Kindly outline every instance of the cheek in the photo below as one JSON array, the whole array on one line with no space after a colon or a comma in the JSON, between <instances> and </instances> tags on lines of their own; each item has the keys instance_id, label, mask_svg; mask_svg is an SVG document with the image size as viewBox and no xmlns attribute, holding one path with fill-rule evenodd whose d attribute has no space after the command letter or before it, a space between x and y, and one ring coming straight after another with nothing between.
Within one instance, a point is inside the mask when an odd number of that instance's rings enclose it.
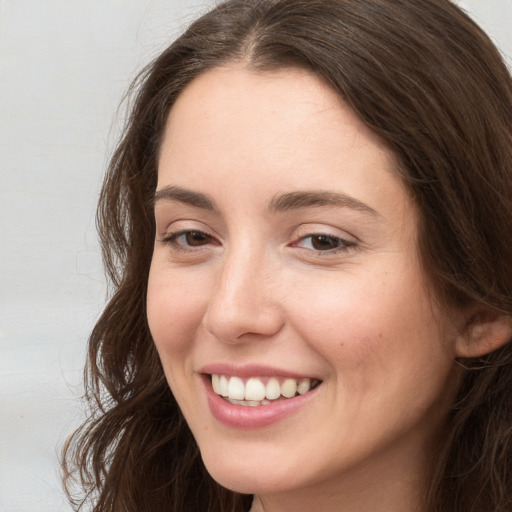
<instances>
[{"instance_id":1,"label":"cheek","mask_svg":"<svg viewBox=\"0 0 512 512\"><path fill-rule=\"evenodd\" d=\"M328 363L330 373L326 381L331 399L331 415L339 425L350 425L350 432L368 432L368 437L402 433L430 414L433 424L452 402L456 383L452 378L453 364L447 348L447 334L436 318L422 284L410 273L404 272L404 279L374 276L374 279L360 280L358 285L351 286L350 278L329 289L325 285L322 293L311 294L307 302L308 307L304 307L305 297L297 297L296 308L302 307L296 329L301 331L303 339ZM354 443L358 442L359 437L354 435Z\"/></svg>"},{"instance_id":2,"label":"cheek","mask_svg":"<svg viewBox=\"0 0 512 512\"><path fill-rule=\"evenodd\" d=\"M207 302L207 297L199 289L190 288L175 276L166 276L152 269L149 277L147 299L147 313L148 323L154 342L163 361L168 354L174 357L186 354L191 348L195 333L200 325ZM185 290L190 290L187 294Z\"/></svg>"},{"instance_id":3,"label":"cheek","mask_svg":"<svg viewBox=\"0 0 512 512\"><path fill-rule=\"evenodd\" d=\"M338 282L334 279L325 280L321 286L310 287L294 297L294 307L298 313L294 315L297 322L296 328L310 344L330 362L335 371L340 371L342 375L352 374L359 387L381 377L384 371L388 371L390 378L401 375L413 366L425 359L445 357L441 332L422 284L415 273L403 271L390 274L375 273L362 280L360 275L346 275Z\"/></svg>"},{"instance_id":4,"label":"cheek","mask_svg":"<svg viewBox=\"0 0 512 512\"><path fill-rule=\"evenodd\" d=\"M194 374L192 356L194 350L197 330L201 325L203 313L203 306L206 302L205 298L198 291L188 286L191 284L179 279L179 274L175 272L169 276L167 271L158 272L152 267L148 282L147 305L147 314L148 324L168 383L185 417L189 419L195 414L197 404L190 393L191 385L191 379ZM183 290L190 290L184 294Z\"/></svg>"}]
</instances>

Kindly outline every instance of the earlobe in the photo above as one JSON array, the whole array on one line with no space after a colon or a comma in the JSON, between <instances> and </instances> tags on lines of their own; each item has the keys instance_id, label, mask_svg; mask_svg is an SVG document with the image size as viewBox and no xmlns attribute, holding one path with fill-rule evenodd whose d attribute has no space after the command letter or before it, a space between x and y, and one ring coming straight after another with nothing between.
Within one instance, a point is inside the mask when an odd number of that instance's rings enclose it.
<instances>
[{"instance_id":1,"label":"earlobe","mask_svg":"<svg viewBox=\"0 0 512 512\"><path fill-rule=\"evenodd\" d=\"M489 353L499 348L512 340L512 317L507 316L499 313L485 310L472 315L466 325L465 329L458 337L456 347L457 357L464 358L470 358L479 357Z\"/></svg>"}]
</instances>

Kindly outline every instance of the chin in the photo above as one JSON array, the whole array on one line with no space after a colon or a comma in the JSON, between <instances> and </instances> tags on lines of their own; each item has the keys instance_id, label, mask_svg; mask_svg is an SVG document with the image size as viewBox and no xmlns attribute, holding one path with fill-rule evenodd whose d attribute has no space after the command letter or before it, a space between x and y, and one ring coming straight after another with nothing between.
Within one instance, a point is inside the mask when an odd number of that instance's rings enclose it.
<instances>
[{"instance_id":1,"label":"chin","mask_svg":"<svg viewBox=\"0 0 512 512\"><path fill-rule=\"evenodd\" d=\"M232 456L208 454L202 454L204 463L208 472L217 483L232 491L243 494L270 494L287 491L302 485L297 478L298 471L289 471L282 463L275 460L257 460L245 456L243 460L238 456Z\"/></svg>"}]
</instances>

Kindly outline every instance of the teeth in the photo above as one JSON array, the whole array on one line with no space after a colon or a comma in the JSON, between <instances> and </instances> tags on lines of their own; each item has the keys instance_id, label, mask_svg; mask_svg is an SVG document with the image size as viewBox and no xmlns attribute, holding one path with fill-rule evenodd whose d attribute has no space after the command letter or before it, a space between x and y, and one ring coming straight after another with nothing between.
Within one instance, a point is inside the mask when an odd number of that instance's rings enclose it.
<instances>
[{"instance_id":1,"label":"teeth","mask_svg":"<svg viewBox=\"0 0 512 512\"><path fill-rule=\"evenodd\" d=\"M243 382L240 378L236 377L232 377L229 379L228 394L228 398L236 400L244 400L245 396L245 387Z\"/></svg>"},{"instance_id":2,"label":"teeth","mask_svg":"<svg viewBox=\"0 0 512 512\"><path fill-rule=\"evenodd\" d=\"M295 395L297 391L297 381L294 379L286 379L282 385L281 386L281 394L287 398L292 398L290 397L296 396Z\"/></svg>"},{"instance_id":3,"label":"teeth","mask_svg":"<svg viewBox=\"0 0 512 512\"><path fill-rule=\"evenodd\" d=\"M240 400L228 399L230 398L226 399L231 403L236 405L249 406L253 406L251 407L262 405L262 401L254 401Z\"/></svg>"},{"instance_id":4,"label":"teeth","mask_svg":"<svg viewBox=\"0 0 512 512\"><path fill-rule=\"evenodd\" d=\"M297 387L297 392L302 395L303 394L307 393L311 388L311 383L310 379L306 378L299 381Z\"/></svg>"},{"instance_id":5,"label":"teeth","mask_svg":"<svg viewBox=\"0 0 512 512\"><path fill-rule=\"evenodd\" d=\"M250 378L247 382L245 388L245 400L255 401L259 401L263 400L266 396L266 389L264 384L258 379L254 378Z\"/></svg>"},{"instance_id":6,"label":"teeth","mask_svg":"<svg viewBox=\"0 0 512 512\"><path fill-rule=\"evenodd\" d=\"M212 386L215 393L220 395L221 394L220 385L219 380L220 382L220 377L217 375L212 375Z\"/></svg>"},{"instance_id":7,"label":"teeth","mask_svg":"<svg viewBox=\"0 0 512 512\"><path fill-rule=\"evenodd\" d=\"M256 406L269 404L271 400L275 400L281 397L290 398L307 393L315 385L308 377L300 380L289 378L280 383L278 379L273 377L268 380L266 384L260 379L255 377L249 378L245 383L241 378L233 376L229 377L222 375L211 375L212 386L215 393L224 397L231 403L238 405L249 406Z\"/></svg>"},{"instance_id":8,"label":"teeth","mask_svg":"<svg viewBox=\"0 0 512 512\"><path fill-rule=\"evenodd\" d=\"M220 393L219 394L224 397L228 397L228 380L225 376L221 376L219 379L219 389Z\"/></svg>"},{"instance_id":9,"label":"teeth","mask_svg":"<svg viewBox=\"0 0 512 512\"><path fill-rule=\"evenodd\" d=\"M275 378L271 378L268 382L266 386L266 398L270 400L278 399L281 394L280 386L279 381Z\"/></svg>"}]
</instances>

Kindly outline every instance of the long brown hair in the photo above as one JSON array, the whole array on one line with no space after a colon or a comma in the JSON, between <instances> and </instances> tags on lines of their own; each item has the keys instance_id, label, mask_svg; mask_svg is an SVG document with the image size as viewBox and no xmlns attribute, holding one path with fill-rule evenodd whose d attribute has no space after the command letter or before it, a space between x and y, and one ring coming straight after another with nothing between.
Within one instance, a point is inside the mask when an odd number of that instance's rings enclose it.
<instances>
[{"instance_id":1,"label":"long brown hair","mask_svg":"<svg viewBox=\"0 0 512 512\"><path fill-rule=\"evenodd\" d=\"M294 66L308 69L328 82L361 119L388 143L396 158L396 171L415 200L420 214L419 253L425 270L445 305L458 307L476 304L496 313L512 317L512 81L500 55L487 36L461 10L446 0L229 0L202 17L140 74L133 87L134 101L126 129L105 177L97 217L106 269L113 288L112 298L90 336L86 389L92 415L68 441L63 456L66 484L71 494L75 480L81 491L74 501L78 506L92 499L95 512L247 511L251 498L222 489L205 471L193 438L168 387L148 329L145 310L146 289L155 231L151 204L156 184L158 151L168 113L180 92L198 75L216 66L236 61L258 71ZM489 512L512 510L512 343L484 357L459 362L466 368L460 392L450 413L425 497L425 510L432 512Z\"/></svg>"}]
</instances>

